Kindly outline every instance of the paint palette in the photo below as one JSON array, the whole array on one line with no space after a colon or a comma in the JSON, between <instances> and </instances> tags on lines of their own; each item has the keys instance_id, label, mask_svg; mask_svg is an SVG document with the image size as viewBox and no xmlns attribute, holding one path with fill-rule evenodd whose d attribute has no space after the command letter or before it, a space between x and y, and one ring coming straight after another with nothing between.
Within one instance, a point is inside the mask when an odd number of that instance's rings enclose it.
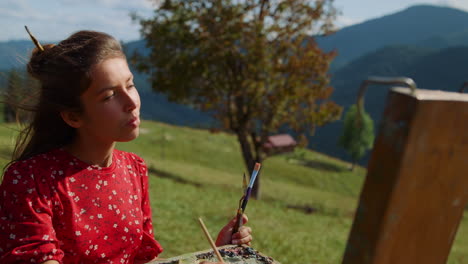
<instances>
[{"instance_id":1,"label":"paint palette","mask_svg":"<svg viewBox=\"0 0 468 264\"><path fill-rule=\"evenodd\" d=\"M224 262L228 263L237 264L281 264L272 258L263 254L252 248L247 246L229 245L218 248L223 258ZM200 263L204 261L213 262L218 262L217 258L212 249L198 252L190 253L175 257L162 260L152 261L147 264L196 264Z\"/></svg>"}]
</instances>

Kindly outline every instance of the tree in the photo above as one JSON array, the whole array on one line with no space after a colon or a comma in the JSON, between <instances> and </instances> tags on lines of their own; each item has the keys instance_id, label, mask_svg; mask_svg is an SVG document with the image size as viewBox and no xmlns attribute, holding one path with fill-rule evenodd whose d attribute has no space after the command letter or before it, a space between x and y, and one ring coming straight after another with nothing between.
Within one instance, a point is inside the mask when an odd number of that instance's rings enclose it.
<instances>
[{"instance_id":1,"label":"tree","mask_svg":"<svg viewBox=\"0 0 468 264\"><path fill-rule=\"evenodd\" d=\"M359 116L356 105L352 105L349 109L345 116L344 121L343 132L339 139L339 145L345 149L350 155L352 159L352 165L351 170L353 170L357 161L364 156L367 150L371 149L373 145L374 137L374 126L373 121L369 114L362 110L362 116Z\"/></svg>"},{"instance_id":2,"label":"tree","mask_svg":"<svg viewBox=\"0 0 468 264\"><path fill-rule=\"evenodd\" d=\"M15 122L17 115L17 108L16 110L17 102L17 90L21 89L22 83L22 79L21 75L19 71L15 69L11 69L8 74L8 81L6 89L6 95L5 93L6 102L4 102L4 109L3 113L5 122Z\"/></svg>"},{"instance_id":3,"label":"tree","mask_svg":"<svg viewBox=\"0 0 468 264\"><path fill-rule=\"evenodd\" d=\"M20 69L13 68L6 73L7 81L3 95L3 117L5 122L13 122L17 121L21 123L28 123L31 118L40 96L40 87L39 82L25 71Z\"/></svg>"},{"instance_id":4,"label":"tree","mask_svg":"<svg viewBox=\"0 0 468 264\"><path fill-rule=\"evenodd\" d=\"M261 148L269 136L281 127L287 127L299 133L312 133L316 127L338 119L341 114L341 107L328 99L333 89L329 85L328 67L335 54L323 52L318 46L311 34L327 34L331 32L333 20L336 12L332 5L333 0L323 0L309 1L302 0L262 1L247 0L243 1L223 0L165 0L156 10L153 18L146 19L134 16L141 26L141 32L151 53L146 56L133 55L132 60L138 70L148 74L154 90L167 94L170 100L189 104L199 109L209 111L225 129L234 132L237 136L245 163L250 174L256 162L261 162L267 157ZM255 198L259 198L260 178L258 177L252 193Z\"/></svg>"}]
</instances>

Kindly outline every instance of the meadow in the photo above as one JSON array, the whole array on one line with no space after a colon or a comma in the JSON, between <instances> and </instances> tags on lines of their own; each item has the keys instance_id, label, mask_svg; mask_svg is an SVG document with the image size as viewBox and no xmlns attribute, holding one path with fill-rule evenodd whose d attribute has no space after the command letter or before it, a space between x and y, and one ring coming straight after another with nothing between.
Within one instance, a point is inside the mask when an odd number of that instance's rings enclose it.
<instances>
[{"instance_id":1,"label":"meadow","mask_svg":"<svg viewBox=\"0 0 468 264\"><path fill-rule=\"evenodd\" d=\"M165 249L161 257L169 257L191 252L208 249L209 245L196 219L201 216L213 237L235 215L239 199L242 195L242 173L246 171L235 136L224 133L213 134L205 130L173 126L158 122L144 121L141 126L141 136L132 142L118 144L119 149L135 152L146 160L150 174L150 190L155 236ZM254 248L284 264L305 263L340 263L348 238L359 196L366 172L365 168L357 166L352 172L348 163L307 149L297 149L294 153L282 154L268 158L263 164L261 174L261 200L250 200L246 210L249 220L248 224L254 231L254 240L252 244ZM468 263L468 211L465 211L448 262L452 264ZM14 126L3 124L0 128L0 165L5 165L12 149L16 130Z\"/></svg>"}]
</instances>

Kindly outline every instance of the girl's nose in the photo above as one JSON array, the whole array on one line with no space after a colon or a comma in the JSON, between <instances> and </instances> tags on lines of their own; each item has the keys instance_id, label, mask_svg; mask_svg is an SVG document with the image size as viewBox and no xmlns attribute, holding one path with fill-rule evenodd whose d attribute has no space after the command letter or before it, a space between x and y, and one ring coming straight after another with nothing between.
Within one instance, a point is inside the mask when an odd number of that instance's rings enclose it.
<instances>
[{"instance_id":1,"label":"girl's nose","mask_svg":"<svg viewBox=\"0 0 468 264\"><path fill-rule=\"evenodd\" d=\"M137 108L139 105L139 100L140 102L139 96L137 90L125 93L125 110L126 112L130 112Z\"/></svg>"}]
</instances>

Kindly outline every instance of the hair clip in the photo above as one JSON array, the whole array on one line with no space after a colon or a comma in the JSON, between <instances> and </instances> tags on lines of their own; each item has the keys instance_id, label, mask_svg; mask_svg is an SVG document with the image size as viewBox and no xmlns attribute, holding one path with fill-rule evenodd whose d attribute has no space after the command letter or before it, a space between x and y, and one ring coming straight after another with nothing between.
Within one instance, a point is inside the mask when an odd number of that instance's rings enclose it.
<instances>
[{"instance_id":1,"label":"hair clip","mask_svg":"<svg viewBox=\"0 0 468 264\"><path fill-rule=\"evenodd\" d=\"M40 51L43 52L44 50L43 46L42 46L36 38L32 35L27 26L25 26L25 28L26 30L33 42Z\"/></svg>"}]
</instances>

